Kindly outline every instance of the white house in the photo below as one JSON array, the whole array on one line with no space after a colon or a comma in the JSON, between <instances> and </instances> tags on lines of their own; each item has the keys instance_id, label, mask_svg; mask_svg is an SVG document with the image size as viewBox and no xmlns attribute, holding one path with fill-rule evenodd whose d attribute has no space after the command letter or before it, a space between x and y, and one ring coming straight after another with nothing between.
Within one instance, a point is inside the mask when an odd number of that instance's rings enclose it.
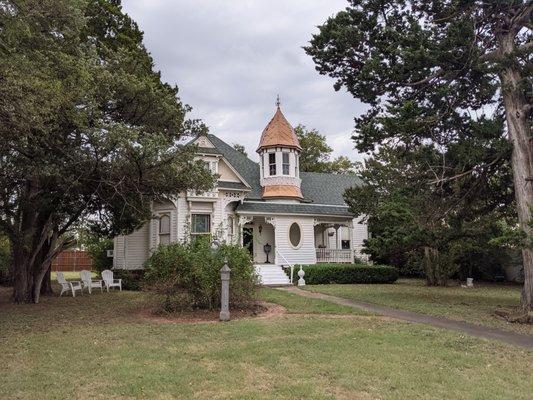
<instances>
[{"instance_id":1,"label":"white house","mask_svg":"<svg viewBox=\"0 0 533 400\"><path fill-rule=\"evenodd\" d=\"M281 268L297 264L314 264L318 262L353 262L355 257L365 258L360 252L363 240L367 238L367 224L358 222L360 218L350 213L343 199L345 189L361 184L359 178L352 174L331 174L300 172L299 167L300 143L292 127L286 119L278 105L276 112L262 133L257 150L260 159L259 163L254 162L214 135L200 136L193 141L197 146L197 154L218 178L216 187L207 193L187 192L172 200L153 204L153 220L130 235L116 237L114 241L114 269L140 269L152 250L159 245L186 239L190 235L201 235L210 234L223 241L241 244L249 248L256 268L264 284L285 284L287 279Z\"/></svg>"}]
</instances>

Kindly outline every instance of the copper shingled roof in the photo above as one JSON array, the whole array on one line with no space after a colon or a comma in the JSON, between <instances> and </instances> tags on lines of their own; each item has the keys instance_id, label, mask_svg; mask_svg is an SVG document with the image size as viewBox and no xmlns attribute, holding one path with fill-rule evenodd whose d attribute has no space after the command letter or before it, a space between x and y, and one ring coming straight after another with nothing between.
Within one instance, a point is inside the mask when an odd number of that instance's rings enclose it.
<instances>
[{"instance_id":1,"label":"copper shingled roof","mask_svg":"<svg viewBox=\"0 0 533 400\"><path fill-rule=\"evenodd\" d=\"M290 185L272 185L263 187L262 192L262 198L295 198L302 199L303 197L302 193L299 187Z\"/></svg>"},{"instance_id":2,"label":"copper shingled roof","mask_svg":"<svg viewBox=\"0 0 533 400\"><path fill-rule=\"evenodd\" d=\"M257 151L259 152L261 149L273 147L287 147L302 150L297 136L294 131L294 130L281 111L280 107L278 106L275 114L262 133L261 139Z\"/></svg>"}]
</instances>

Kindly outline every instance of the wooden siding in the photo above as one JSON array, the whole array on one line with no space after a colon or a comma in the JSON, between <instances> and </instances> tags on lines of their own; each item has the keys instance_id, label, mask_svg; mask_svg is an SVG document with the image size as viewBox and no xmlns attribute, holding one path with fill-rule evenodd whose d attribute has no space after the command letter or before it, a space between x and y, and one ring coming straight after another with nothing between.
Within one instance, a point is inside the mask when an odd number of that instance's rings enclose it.
<instances>
[{"instance_id":1,"label":"wooden siding","mask_svg":"<svg viewBox=\"0 0 533 400\"><path fill-rule=\"evenodd\" d=\"M292 264L316 264L316 254L314 240L314 218L310 217L281 217L275 217L275 240L278 251ZM293 222L299 223L301 230L301 243L300 247L296 249L291 246L289 239L289 228ZM276 264L287 264L278 254L276 258Z\"/></svg>"}]
</instances>

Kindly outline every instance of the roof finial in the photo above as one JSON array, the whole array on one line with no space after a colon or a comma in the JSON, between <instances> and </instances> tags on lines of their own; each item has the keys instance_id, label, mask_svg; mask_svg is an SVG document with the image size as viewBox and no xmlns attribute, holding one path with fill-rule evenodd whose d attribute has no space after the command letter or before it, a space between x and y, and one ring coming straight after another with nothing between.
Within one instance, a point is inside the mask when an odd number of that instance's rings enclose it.
<instances>
[{"instance_id":1,"label":"roof finial","mask_svg":"<svg viewBox=\"0 0 533 400\"><path fill-rule=\"evenodd\" d=\"M280 101L280 97L279 94L277 96L276 105L279 109L281 103Z\"/></svg>"}]
</instances>

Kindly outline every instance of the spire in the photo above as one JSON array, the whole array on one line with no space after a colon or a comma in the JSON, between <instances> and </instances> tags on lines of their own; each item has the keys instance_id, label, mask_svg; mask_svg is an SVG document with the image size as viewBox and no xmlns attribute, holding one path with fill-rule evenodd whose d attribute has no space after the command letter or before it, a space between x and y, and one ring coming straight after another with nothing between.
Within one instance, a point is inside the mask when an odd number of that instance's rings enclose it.
<instances>
[{"instance_id":1,"label":"spire","mask_svg":"<svg viewBox=\"0 0 533 400\"><path fill-rule=\"evenodd\" d=\"M279 93L277 96L276 104L277 108L280 108L280 103L281 105Z\"/></svg>"},{"instance_id":2,"label":"spire","mask_svg":"<svg viewBox=\"0 0 533 400\"><path fill-rule=\"evenodd\" d=\"M294 148L292 149L302 150L297 136L294 131L294 130L283 114L280 107L279 95L276 102L277 109L273 117L263 131L257 151L266 148L279 147Z\"/></svg>"}]
</instances>

